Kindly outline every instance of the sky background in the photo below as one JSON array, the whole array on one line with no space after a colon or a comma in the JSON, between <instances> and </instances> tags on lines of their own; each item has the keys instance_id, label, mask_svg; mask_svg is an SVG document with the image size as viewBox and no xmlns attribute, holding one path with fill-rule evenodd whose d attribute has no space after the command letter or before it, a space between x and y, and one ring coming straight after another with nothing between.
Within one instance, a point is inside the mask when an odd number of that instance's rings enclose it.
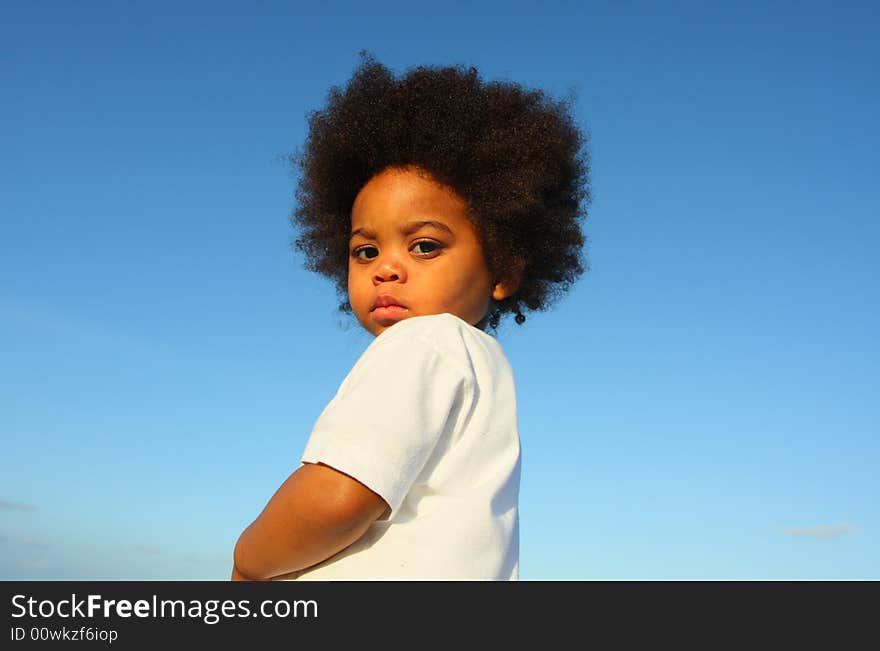
<instances>
[{"instance_id":1,"label":"sky background","mask_svg":"<svg viewBox=\"0 0 880 651\"><path fill-rule=\"evenodd\" d=\"M332 284L308 272L290 244L294 178L285 160L305 139L307 113L322 106L330 87L347 82L364 48L399 75L415 65L475 65L485 79L512 80L560 98L575 95L574 117L590 135L593 199L586 228L590 271L554 309L502 327L498 335L516 373L523 457L521 493L521 579L713 579L880 579L880 446L878 442L880 174L878 6L871 2L454 2L443 3L151 2L7 2L0 24L0 579L227 579L235 540L297 464L314 421L370 338L339 313Z\"/></svg>"}]
</instances>

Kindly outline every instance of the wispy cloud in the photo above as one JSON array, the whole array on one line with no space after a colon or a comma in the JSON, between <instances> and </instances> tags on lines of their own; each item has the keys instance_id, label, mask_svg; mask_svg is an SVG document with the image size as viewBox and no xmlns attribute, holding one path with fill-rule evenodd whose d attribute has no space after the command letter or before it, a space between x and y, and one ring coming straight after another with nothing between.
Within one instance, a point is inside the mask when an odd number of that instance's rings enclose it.
<instances>
[{"instance_id":1,"label":"wispy cloud","mask_svg":"<svg viewBox=\"0 0 880 651\"><path fill-rule=\"evenodd\" d=\"M26 538L21 538L19 542L23 545L30 548L43 550L48 548L51 546L44 541L30 537L24 537Z\"/></svg>"},{"instance_id":2,"label":"wispy cloud","mask_svg":"<svg viewBox=\"0 0 880 651\"><path fill-rule=\"evenodd\" d=\"M19 567L29 571L35 571L44 570L49 567L49 563L47 559L41 559L30 559L20 560L18 563Z\"/></svg>"},{"instance_id":3,"label":"wispy cloud","mask_svg":"<svg viewBox=\"0 0 880 651\"><path fill-rule=\"evenodd\" d=\"M37 508L34 505L26 503L14 502L0 499L0 509L5 510L28 511L33 511Z\"/></svg>"},{"instance_id":4,"label":"wispy cloud","mask_svg":"<svg viewBox=\"0 0 880 651\"><path fill-rule=\"evenodd\" d=\"M159 554L163 551L158 546L142 545L137 545L132 548L135 552L148 555L154 555Z\"/></svg>"},{"instance_id":5,"label":"wispy cloud","mask_svg":"<svg viewBox=\"0 0 880 651\"><path fill-rule=\"evenodd\" d=\"M31 536L27 536L13 533L13 535L6 531L0 531L0 543L7 543L18 546L36 550L46 550L52 546L43 540L38 539Z\"/></svg>"},{"instance_id":6,"label":"wispy cloud","mask_svg":"<svg viewBox=\"0 0 880 651\"><path fill-rule=\"evenodd\" d=\"M103 351L112 346L128 352L136 351L154 355L179 354L181 350L173 350L163 342L154 338L152 334L124 332L108 323L87 319L44 305L10 302L0 296L0 319L17 324L36 332L49 333L55 339L62 338L74 338L89 346L100 346L99 350Z\"/></svg>"},{"instance_id":7,"label":"wispy cloud","mask_svg":"<svg viewBox=\"0 0 880 651\"><path fill-rule=\"evenodd\" d=\"M849 534L855 533L859 530L857 526L849 523L842 523L842 524L831 526L822 525L814 527L779 527L780 532L790 537L825 538L837 538Z\"/></svg>"},{"instance_id":8,"label":"wispy cloud","mask_svg":"<svg viewBox=\"0 0 880 651\"><path fill-rule=\"evenodd\" d=\"M192 553L187 553L182 556L183 560L192 563L208 564L225 563L232 563L232 556L231 552L228 556L214 555L208 555Z\"/></svg>"}]
</instances>

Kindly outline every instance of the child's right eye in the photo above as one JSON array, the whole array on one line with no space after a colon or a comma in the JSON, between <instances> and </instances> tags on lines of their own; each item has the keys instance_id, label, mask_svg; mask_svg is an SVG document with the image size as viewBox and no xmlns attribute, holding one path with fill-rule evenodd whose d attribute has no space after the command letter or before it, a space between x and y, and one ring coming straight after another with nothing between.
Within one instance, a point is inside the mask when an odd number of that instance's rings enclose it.
<instances>
[{"instance_id":1,"label":"child's right eye","mask_svg":"<svg viewBox=\"0 0 880 651\"><path fill-rule=\"evenodd\" d=\"M355 249L352 253L353 257L359 260L370 260L378 256L378 249L373 246L364 246Z\"/></svg>"}]
</instances>

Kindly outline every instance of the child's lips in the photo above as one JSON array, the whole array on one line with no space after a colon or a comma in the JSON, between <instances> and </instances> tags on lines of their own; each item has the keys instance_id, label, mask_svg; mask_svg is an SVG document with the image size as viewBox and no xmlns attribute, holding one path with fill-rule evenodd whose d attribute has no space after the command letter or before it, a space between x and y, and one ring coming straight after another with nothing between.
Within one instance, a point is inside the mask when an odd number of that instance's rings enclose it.
<instances>
[{"instance_id":1,"label":"child's lips","mask_svg":"<svg viewBox=\"0 0 880 651\"><path fill-rule=\"evenodd\" d=\"M398 305L377 307L373 312L373 319L379 320L397 317L408 311L408 309Z\"/></svg>"},{"instance_id":2,"label":"child's lips","mask_svg":"<svg viewBox=\"0 0 880 651\"><path fill-rule=\"evenodd\" d=\"M378 296L371 307L371 312L383 308L395 308L408 309L401 302L391 295L384 294L379 296Z\"/></svg>"},{"instance_id":3,"label":"child's lips","mask_svg":"<svg viewBox=\"0 0 880 651\"><path fill-rule=\"evenodd\" d=\"M404 314L408 312L408 308L400 303L397 299L389 295L379 295L371 307L372 318L381 324L383 321L390 322L396 321Z\"/></svg>"}]
</instances>

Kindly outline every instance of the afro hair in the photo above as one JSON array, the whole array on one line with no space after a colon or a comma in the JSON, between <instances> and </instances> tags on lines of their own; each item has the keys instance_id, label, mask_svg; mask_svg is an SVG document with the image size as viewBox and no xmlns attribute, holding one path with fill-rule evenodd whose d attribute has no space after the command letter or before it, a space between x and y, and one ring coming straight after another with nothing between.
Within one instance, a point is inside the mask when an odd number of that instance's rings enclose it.
<instances>
[{"instance_id":1,"label":"afro hair","mask_svg":"<svg viewBox=\"0 0 880 651\"><path fill-rule=\"evenodd\" d=\"M300 171L292 222L297 234L294 245L305 255L307 268L333 279L341 300L340 309L348 312L347 277L352 205L361 188L378 173L390 167L417 167L457 192L464 199L481 240L489 269L499 278L519 274L520 284L514 295L492 305L488 324L495 330L504 314L515 314L517 323L524 322L523 310L543 311L585 271L583 223L590 198L587 140L570 115L569 102L552 100L543 91L526 89L513 82L483 82L476 68L415 66L399 79L363 50L360 63L345 88L331 87L325 107L308 114L308 135L303 148L290 159Z\"/></svg>"}]
</instances>

